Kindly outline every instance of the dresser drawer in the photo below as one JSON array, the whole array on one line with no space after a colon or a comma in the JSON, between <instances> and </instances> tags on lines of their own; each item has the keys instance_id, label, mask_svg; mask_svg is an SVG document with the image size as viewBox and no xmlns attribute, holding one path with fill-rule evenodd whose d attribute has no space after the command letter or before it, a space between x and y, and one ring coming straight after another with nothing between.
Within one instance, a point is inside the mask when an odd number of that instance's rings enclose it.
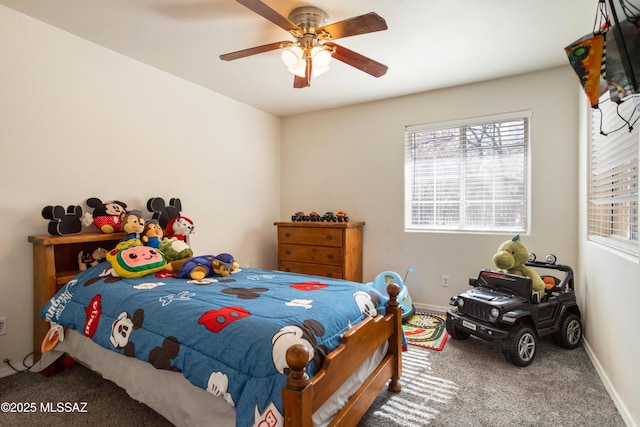
<instances>
[{"instance_id":1,"label":"dresser drawer","mask_svg":"<svg viewBox=\"0 0 640 427\"><path fill-rule=\"evenodd\" d=\"M288 272L319 276L340 279L344 279L342 267L336 266L316 264L297 262L294 261L278 260L278 270Z\"/></svg>"},{"instance_id":2,"label":"dresser drawer","mask_svg":"<svg viewBox=\"0 0 640 427\"><path fill-rule=\"evenodd\" d=\"M284 260L304 262L333 265L343 265L344 253L343 248L339 247L316 246L306 245L284 244L278 244L278 259Z\"/></svg>"},{"instance_id":3,"label":"dresser drawer","mask_svg":"<svg viewBox=\"0 0 640 427\"><path fill-rule=\"evenodd\" d=\"M325 222L276 222L278 243L278 252L277 269L283 271L362 282L362 272L363 268L362 257L363 248L362 241L362 233L364 222L329 223Z\"/></svg>"},{"instance_id":4,"label":"dresser drawer","mask_svg":"<svg viewBox=\"0 0 640 427\"><path fill-rule=\"evenodd\" d=\"M343 246L343 230L339 228L332 228L320 227L316 228L308 227L278 227L278 243L287 243L309 245L314 245L338 247Z\"/></svg>"}]
</instances>

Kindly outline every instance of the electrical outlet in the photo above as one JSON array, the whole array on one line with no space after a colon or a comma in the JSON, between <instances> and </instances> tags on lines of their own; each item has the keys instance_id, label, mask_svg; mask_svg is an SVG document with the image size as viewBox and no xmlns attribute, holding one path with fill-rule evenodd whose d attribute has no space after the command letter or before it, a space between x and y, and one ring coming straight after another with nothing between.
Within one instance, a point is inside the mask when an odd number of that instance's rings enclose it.
<instances>
[{"instance_id":1,"label":"electrical outlet","mask_svg":"<svg viewBox=\"0 0 640 427\"><path fill-rule=\"evenodd\" d=\"M441 283L443 287L447 287L449 286L450 276L448 275L443 275L442 278L442 283Z\"/></svg>"},{"instance_id":2,"label":"electrical outlet","mask_svg":"<svg viewBox=\"0 0 640 427\"><path fill-rule=\"evenodd\" d=\"M0 335L3 335L7 333L7 320L6 316L2 316L4 317L0 317Z\"/></svg>"}]
</instances>

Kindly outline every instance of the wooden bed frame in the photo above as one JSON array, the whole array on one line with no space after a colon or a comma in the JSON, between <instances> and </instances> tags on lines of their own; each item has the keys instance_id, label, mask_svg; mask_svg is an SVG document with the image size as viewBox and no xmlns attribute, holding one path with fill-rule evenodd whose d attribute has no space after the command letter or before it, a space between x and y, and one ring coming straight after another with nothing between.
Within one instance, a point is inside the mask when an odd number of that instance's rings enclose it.
<instances>
[{"instance_id":1,"label":"wooden bed frame","mask_svg":"<svg viewBox=\"0 0 640 427\"><path fill-rule=\"evenodd\" d=\"M400 287L392 283L387 290L390 296L385 315L367 319L346 332L340 345L326 357L322 368L310 380L305 370L309 357L307 349L301 345L292 346L287 352L287 362L290 367L286 386L283 390L284 424L288 427L313 427L312 414L322 406L365 360L366 360L381 346L388 342L388 349L384 358L333 419L328 426L355 426L387 383L390 391L399 392L401 388L399 381L402 369L402 312L397 299ZM48 330L48 323L36 315L40 309L62 286L78 272L78 253L82 250L91 252L99 246L110 251L125 233L106 234L102 233L82 233L77 235L57 236L35 235L27 239L33 244L34 288L34 364L41 358L41 342ZM42 371L47 376L55 374L63 368L60 362Z\"/></svg>"}]
</instances>

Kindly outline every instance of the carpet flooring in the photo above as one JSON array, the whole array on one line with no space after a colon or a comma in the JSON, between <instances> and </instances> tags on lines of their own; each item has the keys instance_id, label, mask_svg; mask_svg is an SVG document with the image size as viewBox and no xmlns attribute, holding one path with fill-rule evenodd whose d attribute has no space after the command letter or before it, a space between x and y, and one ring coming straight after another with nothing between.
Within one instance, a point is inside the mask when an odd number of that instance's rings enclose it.
<instances>
[{"instance_id":1,"label":"carpet flooring","mask_svg":"<svg viewBox=\"0 0 640 427\"><path fill-rule=\"evenodd\" d=\"M455 397L459 390L459 386L453 381L442 377L433 371L430 360L431 356L429 350L410 346L407 352L403 353L403 365L402 390L399 394L383 391L367 414L360 422L359 427L421 426L430 424L450 403Z\"/></svg>"},{"instance_id":2,"label":"carpet flooring","mask_svg":"<svg viewBox=\"0 0 640 427\"><path fill-rule=\"evenodd\" d=\"M624 427L625 423L595 370L583 346L568 351L557 347L548 336L539 339L536 360L526 368L514 366L503 357L500 342L488 342L472 337L462 342L449 337L443 350L437 352L410 346L409 353L419 353L417 358L402 358L405 363L402 380L403 390L398 394L383 391L357 427L452 427L499 427L506 426L529 427ZM422 359L422 363L415 364L413 359Z\"/></svg>"},{"instance_id":3,"label":"carpet flooring","mask_svg":"<svg viewBox=\"0 0 640 427\"><path fill-rule=\"evenodd\" d=\"M468 426L478 427L515 426L547 426L574 427L593 426L624 427L625 423L593 367L583 347L572 350L559 349L548 339L540 338L536 360L526 368L516 367L505 360L498 343L489 343L472 337L464 342L449 338L442 351L433 351L411 345L403 357L402 391L398 393L383 391L357 427L429 427ZM128 397L125 391L78 364L53 377L46 378L34 373L16 374L0 379L0 402L87 402L86 413L0 413L0 426L102 426L125 425L162 427L171 425L168 421L144 405Z\"/></svg>"}]
</instances>

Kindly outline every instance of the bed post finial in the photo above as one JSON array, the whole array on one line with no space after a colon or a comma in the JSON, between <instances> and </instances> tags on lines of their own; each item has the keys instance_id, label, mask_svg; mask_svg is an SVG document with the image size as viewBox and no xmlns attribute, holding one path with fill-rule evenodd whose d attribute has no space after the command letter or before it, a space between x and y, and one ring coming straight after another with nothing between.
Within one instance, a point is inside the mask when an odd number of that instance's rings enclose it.
<instances>
[{"instance_id":1,"label":"bed post finial","mask_svg":"<svg viewBox=\"0 0 640 427\"><path fill-rule=\"evenodd\" d=\"M284 425L288 427L312 427L312 394L307 393L314 390L306 388L310 385L310 380L306 372L306 366L309 362L310 356L309 350L303 344L295 344L287 349L286 356L286 361L289 369L286 386L282 391L284 415Z\"/></svg>"},{"instance_id":2,"label":"bed post finial","mask_svg":"<svg viewBox=\"0 0 640 427\"><path fill-rule=\"evenodd\" d=\"M309 378L306 372L306 366L309 362L310 354L307 348L301 344L295 344L288 349L286 353L286 360L289 367L289 370L287 382L287 387L294 390L303 390L309 383Z\"/></svg>"},{"instance_id":3,"label":"bed post finial","mask_svg":"<svg viewBox=\"0 0 640 427\"><path fill-rule=\"evenodd\" d=\"M398 307L399 303L398 304L397 298L401 290L400 286L395 283L392 282L388 284L387 288L387 292L390 298L387 304L389 306L394 307Z\"/></svg>"}]
</instances>

